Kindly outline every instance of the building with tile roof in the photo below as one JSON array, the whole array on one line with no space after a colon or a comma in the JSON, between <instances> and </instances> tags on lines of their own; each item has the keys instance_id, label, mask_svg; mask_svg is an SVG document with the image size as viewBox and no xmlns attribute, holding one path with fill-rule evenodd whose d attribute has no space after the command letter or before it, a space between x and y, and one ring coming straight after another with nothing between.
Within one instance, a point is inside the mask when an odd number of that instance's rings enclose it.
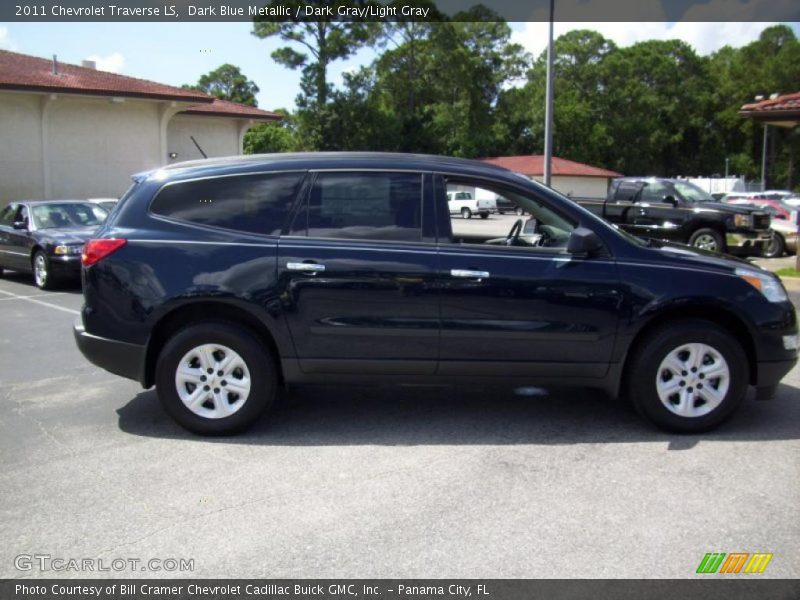
<instances>
[{"instance_id":1,"label":"building with tile roof","mask_svg":"<svg viewBox=\"0 0 800 600\"><path fill-rule=\"evenodd\" d=\"M622 176L622 174L602 168L553 156L551 166L551 184L554 189L573 198L606 198L608 187L611 179ZM503 167L542 182L544 170L544 155L521 155L517 156L488 157L479 160Z\"/></svg>"},{"instance_id":2,"label":"building with tile roof","mask_svg":"<svg viewBox=\"0 0 800 600\"><path fill-rule=\"evenodd\" d=\"M753 103L743 105L739 112L741 116L775 126L793 128L800 125L800 91L792 93L780 95Z\"/></svg>"},{"instance_id":3,"label":"building with tile roof","mask_svg":"<svg viewBox=\"0 0 800 600\"><path fill-rule=\"evenodd\" d=\"M279 114L211 97L201 92L97 70L94 63L85 60L82 66L0 50L0 205L20 198L75 198L120 196L130 183L130 174L176 162L197 158L241 154L245 132L257 122L280 120Z\"/></svg>"}]
</instances>

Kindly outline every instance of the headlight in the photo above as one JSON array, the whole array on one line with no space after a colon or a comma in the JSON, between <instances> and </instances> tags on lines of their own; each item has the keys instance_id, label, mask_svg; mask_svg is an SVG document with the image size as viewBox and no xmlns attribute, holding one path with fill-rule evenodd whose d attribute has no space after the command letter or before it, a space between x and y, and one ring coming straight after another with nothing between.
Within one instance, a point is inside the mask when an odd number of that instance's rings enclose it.
<instances>
[{"instance_id":1,"label":"headlight","mask_svg":"<svg viewBox=\"0 0 800 600\"><path fill-rule=\"evenodd\" d=\"M782 302L788 300L785 290L777 277L772 274L744 268L737 268L735 274L743 279L761 292L768 301L773 302Z\"/></svg>"},{"instance_id":2,"label":"headlight","mask_svg":"<svg viewBox=\"0 0 800 600\"><path fill-rule=\"evenodd\" d=\"M742 228L753 229L753 219L752 215L742 214L734 214L734 225L737 227Z\"/></svg>"},{"instance_id":3,"label":"headlight","mask_svg":"<svg viewBox=\"0 0 800 600\"><path fill-rule=\"evenodd\" d=\"M82 253L82 246L78 245L59 245L54 247L54 255L74 255Z\"/></svg>"}]
</instances>

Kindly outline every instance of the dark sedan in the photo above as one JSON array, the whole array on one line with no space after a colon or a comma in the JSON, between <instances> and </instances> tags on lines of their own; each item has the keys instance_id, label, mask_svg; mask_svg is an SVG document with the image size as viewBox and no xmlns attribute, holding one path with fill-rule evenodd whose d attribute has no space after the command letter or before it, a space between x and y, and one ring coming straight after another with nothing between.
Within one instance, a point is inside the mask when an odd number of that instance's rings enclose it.
<instances>
[{"instance_id":1,"label":"dark sedan","mask_svg":"<svg viewBox=\"0 0 800 600\"><path fill-rule=\"evenodd\" d=\"M52 289L61 279L80 279L80 262L83 246L108 215L108 211L100 205L85 201L65 200L12 202L0 211L0 274L6 269L33 273L36 285L42 289Z\"/></svg>"}]
</instances>

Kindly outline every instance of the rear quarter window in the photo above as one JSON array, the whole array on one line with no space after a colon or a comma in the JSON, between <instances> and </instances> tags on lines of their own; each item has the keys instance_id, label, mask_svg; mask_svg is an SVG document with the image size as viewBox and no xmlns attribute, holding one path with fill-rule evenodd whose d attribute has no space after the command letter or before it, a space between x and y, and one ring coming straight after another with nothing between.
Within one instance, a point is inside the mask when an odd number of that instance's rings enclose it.
<instances>
[{"instance_id":1,"label":"rear quarter window","mask_svg":"<svg viewBox=\"0 0 800 600\"><path fill-rule=\"evenodd\" d=\"M303 178L303 173L268 174L228 176L169 184L160 190L151 205L150 210L153 214L181 221L250 233L269 235L279 235Z\"/></svg>"}]
</instances>

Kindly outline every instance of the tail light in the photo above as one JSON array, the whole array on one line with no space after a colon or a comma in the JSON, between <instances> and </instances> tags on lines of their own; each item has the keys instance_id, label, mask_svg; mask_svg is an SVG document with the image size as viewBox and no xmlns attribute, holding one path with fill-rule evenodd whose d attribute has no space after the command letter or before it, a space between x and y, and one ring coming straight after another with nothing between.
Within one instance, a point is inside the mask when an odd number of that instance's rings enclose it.
<instances>
[{"instance_id":1,"label":"tail light","mask_svg":"<svg viewBox=\"0 0 800 600\"><path fill-rule=\"evenodd\" d=\"M93 265L114 252L126 244L127 239L93 239L88 241L84 246L81 261L83 266L89 266Z\"/></svg>"}]
</instances>

